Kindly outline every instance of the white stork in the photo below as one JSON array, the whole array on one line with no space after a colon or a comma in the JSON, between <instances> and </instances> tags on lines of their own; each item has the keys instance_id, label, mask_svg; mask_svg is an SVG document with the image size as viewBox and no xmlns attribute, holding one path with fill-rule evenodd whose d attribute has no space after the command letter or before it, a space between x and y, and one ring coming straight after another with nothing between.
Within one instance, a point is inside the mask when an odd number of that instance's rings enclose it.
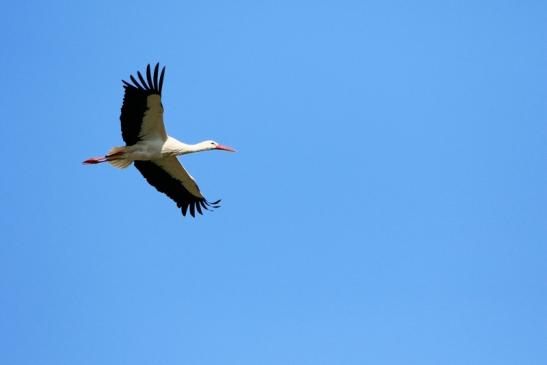
<instances>
[{"instance_id":1,"label":"white stork","mask_svg":"<svg viewBox=\"0 0 547 365\"><path fill-rule=\"evenodd\" d=\"M127 168L132 162L147 181L159 191L165 194L175 202L185 216L188 210L194 218L196 211L202 215L202 208L208 210L219 207L220 200L211 203L205 199L195 181L179 162L176 156L197 152L212 150L221 150L235 152L233 148L221 145L214 141L209 140L194 144L186 144L166 134L163 119L163 106L161 102L161 94L165 70L164 66L158 80L159 62L155 67L152 77L150 65L146 67L146 81L139 71L137 73L140 83L130 74L132 84L122 80L124 85L125 93L120 115L122 136L126 145L122 147L114 147L104 156L86 159L83 164L95 164L107 162L118 168Z\"/></svg>"}]
</instances>

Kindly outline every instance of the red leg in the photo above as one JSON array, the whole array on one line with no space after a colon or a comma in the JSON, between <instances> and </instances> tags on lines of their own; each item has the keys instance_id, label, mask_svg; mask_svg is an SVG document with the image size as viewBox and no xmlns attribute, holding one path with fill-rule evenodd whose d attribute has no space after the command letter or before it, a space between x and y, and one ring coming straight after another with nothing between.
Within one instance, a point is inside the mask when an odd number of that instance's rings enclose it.
<instances>
[{"instance_id":1,"label":"red leg","mask_svg":"<svg viewBox=\"0 0 547 365\"><path fill-rule=\"evenodd\" d=\"M97 157L93 158L90 158L84 161L83 160L83 164L96 164L100 163L105 162L107 161L106 157Z\"/></svg>"}]
</instances>

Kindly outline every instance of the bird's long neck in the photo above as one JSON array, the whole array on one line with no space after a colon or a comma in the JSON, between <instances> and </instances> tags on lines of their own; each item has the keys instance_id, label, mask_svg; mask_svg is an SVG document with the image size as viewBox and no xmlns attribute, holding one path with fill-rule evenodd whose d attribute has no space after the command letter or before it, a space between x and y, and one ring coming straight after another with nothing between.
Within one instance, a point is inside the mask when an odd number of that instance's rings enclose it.
<instances>
[{"instance_id":1,"label":"bird's long neck","mask_svg":"<svg viewBox=\"0 0 547 365\"><path fill-rule=\"evenodd\" d=\"M187 152L184 153L191 153L200 152L204 151L209 150L209 146L204 143L205 142L199 142L201 143L191 144L187 144L185 147Z\"/></svg>"},{"instance_id":2,"label":"bird's long neck","mask_svg":"<svg viewBox=\"0 0 547 365\"><path fill-rule=\"evenodd\" d=\"M195 144L187 144L179 141L171 137L166 143L168 151L173 152L177 155L181 155L198 152L204 151L208 150L208 145L202 142Z\"/></svg>"}]
</instances>

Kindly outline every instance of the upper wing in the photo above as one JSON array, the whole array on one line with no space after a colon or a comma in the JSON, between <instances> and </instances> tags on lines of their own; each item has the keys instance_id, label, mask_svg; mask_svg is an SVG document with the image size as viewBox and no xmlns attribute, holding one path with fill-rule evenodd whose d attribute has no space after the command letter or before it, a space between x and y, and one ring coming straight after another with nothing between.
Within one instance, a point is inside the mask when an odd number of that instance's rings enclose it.
<instances>
[{"instance_id":1,"label":"upper wing","mask_svg":"<svg viewBox=\"0 0 547 365\"><path fill-rule=\"evenodd\" d=\"M208 208L218 208L220 200L211 203L206 200L201 193L195 181L182 166L176 157L166 157L161 159L149 161L134 161L135 166L150 184L176 202L185 217L188 208L191 215L195 218L195 211L202 215L202 209L211 210Z\"/></svg>"},{"instance_id":2,"label":"upper wing","mask_svg":"<svg viewBox=\"0 0 547 365\"><path fill-rule=\"evenodd\" d=\"M165 141L167 137L163 121L163 107L161 101L161 93L165 69L164 66L158 79L159 63L155 65L153 78L151 74L150 65L147 66L146 73L147 80L144 79L139 71L137 74L141 84L130 74L132 84L122 80L124 84L125 93L120 117L123 140L129 145L135 144L141 140L158 138Z\"/></svg>"}]
</instances>

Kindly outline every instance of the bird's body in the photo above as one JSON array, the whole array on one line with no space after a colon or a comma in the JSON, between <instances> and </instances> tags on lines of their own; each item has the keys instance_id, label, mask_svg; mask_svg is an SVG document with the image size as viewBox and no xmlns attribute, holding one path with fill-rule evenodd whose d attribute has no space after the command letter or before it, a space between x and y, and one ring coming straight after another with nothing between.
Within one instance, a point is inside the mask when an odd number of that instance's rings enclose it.
<instances>
[{"instance_id":1,"label":"bird's body","mask_svg":"<svg viewBox=\"0 0 547 365\"><path fill-rule=\"evenodd\" d=\"M112 148L105 156L87 159L84 164L93 164L108 162L112 165L119 168L125 168L133 163L151 185L174 200L182 211L184 216L189 209L191 215L195 217L195 212L202 213L202 209L217 208L219 201L211 203L204 198L194 180L183 167L176 157L180 155L217 149L234 152L232 148L221 145L211 140L204 141L196 144L187 144L167 135L163 121L163 106L161 102L161 93L165 68L163 68L158 82L159 63L157 64L152 77L150 65L147 66L146 79L138 72L139 83L133 76L129 76L133 84L123 81L125 90L124 100L120 117L123 138L126 146Z\"/></svg>"},{"instance_id":2,"label":"bird's body","mask_svg":"<svg viewBox=\"0 0 547 365\"><path fill-rule=\"evenodd\" d=\"M150 139L141 141L136 144L131 146L121 147L119 148L124 148L124 158L132 161L141 160L155 160L167 157L171 157L188 153L186 146L189 146L168 135L165 140L157 139Z\"/></svg>"}]
</instances>

